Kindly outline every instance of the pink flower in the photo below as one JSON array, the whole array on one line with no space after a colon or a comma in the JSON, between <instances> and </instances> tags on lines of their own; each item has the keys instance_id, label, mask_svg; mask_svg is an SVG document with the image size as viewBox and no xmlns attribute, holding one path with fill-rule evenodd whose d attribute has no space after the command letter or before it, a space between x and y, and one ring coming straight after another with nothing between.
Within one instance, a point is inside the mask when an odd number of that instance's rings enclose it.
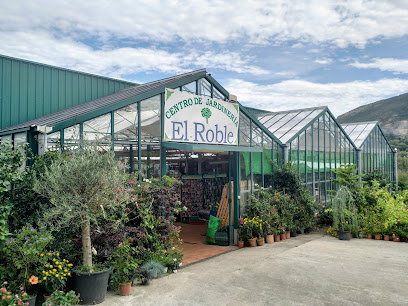
<instances>
[{"instance_id":1,"label":"pink flower","mask_svg":"<svg viewBox=\"0 0 408 306\"><path fill-rule=\"evenodd\" d=\"M396 220L399 222L400 222L400 219Z\"/></svg>"},{"instance_id":2,"label":"pink flower","mask_svg":"<svg viewBox=\"0 0 408 306\"><path fill-rule=\"evenodd\" d=\"M118 200L120 200L120 198L118 196L114 197Z\"/></svg>"},{"instance_id":3,"label":"pink flower","mask_svg":"<svg viewBox=\"0 0 408 306\"><path fill-rule=\"evenodd\" d=\"M6 281L5 280L3 284L6 285L9 283Z\"/></svg>"},{"instance_id":4,"label":"pink flower","mask_svg":"<svg viewBox=\"0 0 408 306\"><path fill-rule=\"evenodd\" d=\"M6 288L1 288L0 290L4 292L5 294L7 292Z\"/></svg>"},{"instance_id":5,"label":"pink flower","mask_svg":"<svg viewBox=\"0 0 408 306\"><path fill-rule=\"evenodd\" d=\"M325 205L322 205L323 208L325 208Z\"/></svg>"}]
</instances>

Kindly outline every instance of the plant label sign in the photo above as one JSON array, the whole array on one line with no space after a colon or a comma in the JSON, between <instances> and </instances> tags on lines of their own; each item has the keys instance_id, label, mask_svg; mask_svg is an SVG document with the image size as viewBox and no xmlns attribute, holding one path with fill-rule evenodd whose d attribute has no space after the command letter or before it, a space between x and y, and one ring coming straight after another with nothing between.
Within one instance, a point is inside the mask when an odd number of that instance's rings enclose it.
<instances>
[{"instance_id":1,"label":"plant label sign","mask_svg":"<svg viewBox=\"0 0 408 306\"><path fill-rule=\"evenodd\" d=\"M165 88L164 141L213 144L234 145L238 145L239 109L239 104L203 96L196 95L183 91Z\"/></svg>"}]
</instances>

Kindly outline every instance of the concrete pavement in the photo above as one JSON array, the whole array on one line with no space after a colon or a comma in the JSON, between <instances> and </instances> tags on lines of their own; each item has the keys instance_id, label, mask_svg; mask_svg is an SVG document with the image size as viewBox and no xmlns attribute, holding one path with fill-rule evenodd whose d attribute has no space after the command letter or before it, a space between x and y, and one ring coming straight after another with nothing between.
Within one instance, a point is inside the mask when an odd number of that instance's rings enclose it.
<instances>
[{"instance_id":1,"label":"concrete pavement","mask_svg":"<svg viewBox=\"0 0 408 306\"><path fill-rule=\"evenodd\" d=\"M317 232L261 247L239 249L183 268L176 273L153 280L149 286L134 285L131 290L131 296L122 297L110 291L101 306L132 305L408 305L408 243L400 243L362 239L353 239L349 241L341 241L335 238Z\"/></svg>"}]
</instances>

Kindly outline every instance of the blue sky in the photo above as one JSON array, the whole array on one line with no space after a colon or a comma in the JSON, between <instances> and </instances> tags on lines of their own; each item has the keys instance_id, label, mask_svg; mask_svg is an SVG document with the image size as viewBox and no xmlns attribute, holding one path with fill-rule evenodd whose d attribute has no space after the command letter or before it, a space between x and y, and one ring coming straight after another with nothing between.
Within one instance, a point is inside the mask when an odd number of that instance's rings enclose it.
<instances>
[{"instance_id":1,"label":"blue sky","mask_svg":"<svg viewBox=\"0 0 408 306\"><path fill-rule=\"evenodd\" d=\"M408 1L401 0L377 1L286 0L262 1L129 1L74 1L44 0L30 1L4 1L0 6L0 53L6 55L102 75L143 83L203 67L230 92L236 94L243 105L276 111L282 110L327 105L336 116L361 105L408 92Z\"/></svg>"}]
</instances>

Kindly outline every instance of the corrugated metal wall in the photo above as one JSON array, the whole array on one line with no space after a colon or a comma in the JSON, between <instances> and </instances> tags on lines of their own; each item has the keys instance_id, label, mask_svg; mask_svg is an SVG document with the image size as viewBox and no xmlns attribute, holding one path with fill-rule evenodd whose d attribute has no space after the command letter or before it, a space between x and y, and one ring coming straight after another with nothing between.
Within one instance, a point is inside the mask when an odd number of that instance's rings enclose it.
<instances>
[{"instance_id":1,"label":"corrugated metal wall","mask_svg":"<svg viewBox=\"0 0 408 306\"><path fill-rule=\"evenodd\" d=\"M92 100L111 94L119 90L136 85L132 83L93 75L27 61L0 55L0 129L18 124Z\"/></svg>"}]
</instances>

